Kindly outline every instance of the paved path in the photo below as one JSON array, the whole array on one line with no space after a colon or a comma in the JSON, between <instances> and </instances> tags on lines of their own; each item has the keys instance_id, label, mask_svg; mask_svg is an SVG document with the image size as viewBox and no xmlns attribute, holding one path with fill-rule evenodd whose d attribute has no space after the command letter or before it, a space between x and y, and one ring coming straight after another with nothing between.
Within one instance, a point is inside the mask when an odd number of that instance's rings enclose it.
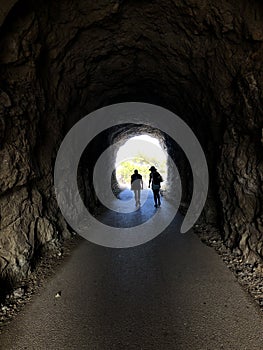
<instances>
[{"instance_id":1,"label":"paved path","mask_svg":"<svg viewBox=\"0 0 263 350\"><path fill-rule=\"evenodd\" d=\"M263 319L259 309L239 285L232 274L213 250L202 244L192 232L182 235L178 229L182 218L178 214L171 225L157 238L143 245L127 249L112 249L94 245L84 240L71 256L59 269L57 273L10 324L8 329L0 336L0 349L22 349L51 350L70 349L109 350L113 349L158 350L215 350L219 349L232 350L263 350ZM153 212L152 197L140 211L144 219ZM169 206L164 200L161 209L164 216ZM112 215L104 213L104 221L111 221ZM60 298L53 297L59 291L63 291Z\"/></svg>"}]
</instances>

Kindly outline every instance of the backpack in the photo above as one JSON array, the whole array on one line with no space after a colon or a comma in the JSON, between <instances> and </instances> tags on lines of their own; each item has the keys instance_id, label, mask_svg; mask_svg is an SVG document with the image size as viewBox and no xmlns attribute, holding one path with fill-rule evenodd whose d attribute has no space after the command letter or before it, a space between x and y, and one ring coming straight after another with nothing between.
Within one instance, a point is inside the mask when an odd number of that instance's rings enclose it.
<instances>
[{"instance_id":1,"label":"backpack","mask_svg":"<svg viewBox=\"0 0 263 350\"><path fill-rule=\"evenodd\" d=\"M161 175L157 172L156 172L154 173L153 173L152 177L154 185L155 184L160 184L160 182L163 182L163 179Z\"/></svg>"}]
</instances>

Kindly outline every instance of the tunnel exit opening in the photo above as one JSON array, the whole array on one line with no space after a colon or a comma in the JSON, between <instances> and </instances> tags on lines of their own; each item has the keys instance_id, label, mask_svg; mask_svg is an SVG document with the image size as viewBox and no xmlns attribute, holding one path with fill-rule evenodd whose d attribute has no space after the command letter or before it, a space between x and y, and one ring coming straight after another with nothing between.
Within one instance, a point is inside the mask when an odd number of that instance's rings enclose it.
<instances>
[{"instance_id":1,"label":"tunnel exit opening","mask_svg":"<svg viewBox=\"0 0 263 350\"><path fill-rule=\"evenodd\" d=\"M161 174L164 180L162 187L162 191L165 191L166 187L166 182L168 170L167 167L167 154L161 144L159 139L155 137L145 134L134 136L129 139L122 145L117 153L115 162L116 178L120 189L130 188L131 176L136 169L142 176L144 189L148 187L149 175L149 168L152 166L156 167Z\"/></svg>"}]
</instances>

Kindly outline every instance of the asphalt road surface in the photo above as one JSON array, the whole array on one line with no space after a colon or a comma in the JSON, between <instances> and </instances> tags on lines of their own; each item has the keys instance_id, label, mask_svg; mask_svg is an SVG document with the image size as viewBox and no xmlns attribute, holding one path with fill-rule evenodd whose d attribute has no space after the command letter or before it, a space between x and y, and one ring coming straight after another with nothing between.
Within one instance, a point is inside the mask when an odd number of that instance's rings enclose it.
<instances>
[{"instance_id":1,"label":"asphalt road surface","mask_svg":"<svg viewBox=\"0 0 263 350\"><path fill-rule=\"evenodd\" d=\"M47 281L47 283L22 310L0 337L0 349L24 349L49 350L70 349L109 350L113 349L160 350L215 350L219 349L232 350L263 350L263 318L258 307L237 282L235 278L212 248L203 245L193 233L181 234L179 229L182 218L178 215L163 233L148 243L128 249L113 249L100 246L84 241L72 252L72 256L59 268L56 275ZM140 210L129 217L129 224L138 220L138 212L143 221L155 210L151 197ZM109 223L117 220L111 212L104 212L103 220ZM158 209L163 216L170 208L167 202L163 200L162 207ZM61 298L55 298L57 291L61 291Z\"/></svg>"}]
</instances>

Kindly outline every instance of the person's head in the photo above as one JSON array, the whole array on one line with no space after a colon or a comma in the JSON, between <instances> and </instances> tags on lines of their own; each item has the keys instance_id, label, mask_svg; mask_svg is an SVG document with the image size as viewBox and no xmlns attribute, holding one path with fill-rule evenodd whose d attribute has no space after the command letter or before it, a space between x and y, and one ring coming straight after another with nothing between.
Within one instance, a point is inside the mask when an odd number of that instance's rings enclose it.
<instances>
[{"instance_id":1,"label":"person's head","mask_svg":"<svg viewBox=\"0 0 263 350\"><path fill-rule=\"evenodd\" d=\"M134 170L134 174L138 174L138 170Z\"/></svg>"},{"instance_id":2,"label":"person's head","mask_svg":"<svg viewBox=\"0 0 263 350\"><path fill-rule=\"evenodd\" d=\"M149 170L149 171L154 172L157 170L154 166L151 166Z\"/></svg>"}]
</instances>

